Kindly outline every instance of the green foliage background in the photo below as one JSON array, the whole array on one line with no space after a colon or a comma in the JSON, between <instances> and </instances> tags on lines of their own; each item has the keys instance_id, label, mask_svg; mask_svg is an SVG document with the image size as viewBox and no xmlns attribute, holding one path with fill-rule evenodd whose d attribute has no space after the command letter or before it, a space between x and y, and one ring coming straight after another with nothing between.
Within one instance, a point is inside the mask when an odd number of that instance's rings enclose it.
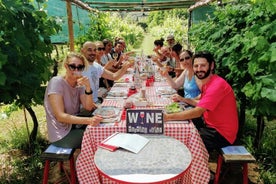
<instances>
[{"instance_id":1,"label":"green foliage background","mask_svg":"<svg viewBox=\"0 0 276 184\"><path fill-rule=\"evenodd\" d=\"M276 88L275 84L276 74L276 17L276 1L271 1L259 0L254 3L247 1L243 3L225 5L225 7L218 7L214 17L210 20L193 26L190 35L192 43L197 50L208 50L212 52L217 60L218 73L225 77L232 85L240 101L246 100L246 108L252 111L253 115L260 115L270 117L276 117ZM247 99L242 99L244 94Z\"/></svg>"},{"instance_id":2,"label":"green foliage background","mask_svg":"<svg viewBox=\"0 0 276 184\"><path fill-rule=\"evenodd\" d=\"M79 47L86 41L101 41L106 38L109 39L114 42L115 37L122 37L125 39L127 47L128 50L132 50L133 48L137 48L141 43L143 39L144 35L144 31L142 27L138 26L137 24L130 20L122 18L120 13L119 13L98 12L100 13L94 13L90 15L90 25L88 31L87 29L87 34L84 35L77 38L76 39L77 46Z\"/></svg>"},{"instance_id":3,"label":"green foliage background","mask_svg":"<svg viewBox=\"0 0 276 184\"><path fill-rule=\"evenodd\" d=\"M252 1L241 2L218 8L211 20L193 26L190 36L193 46L198 50L209 50L214 53L218 64L217 72L228 80L234 88L240 104L244 103L250 115L275 118L276 108L275 104L276 98L275 94L276 46L276 25L275 18L276 6L275 1L256 0ZM28 107L42 103L44 91L43 85L48 81L51 76L53 61L50 57L54 46L50 43L50 36L57 33L60 28L51 17L44 12L36 9L32 6L33 0L0 0L0 103L8 104L16 102L16 106L10 106L9 111L23 105ZM85 36L76 39L78 46L88 40L94 41L106 38L113 40L118 36L125 38L129 50L138 47L142 41L145 33L137 21L124 17L119 13L99 13L90 15L90 28ZM156 39L165 38L169 34L174 34L177 41L184 45L186 44L188 31L188 13L186 9L178 9L169 11L151 12L144 22L147 31ZM263 163L263 178L265 183L275 183L275 154L275 125L268 124L265 128L262 144L258 150L251 149ZM42 148L38 148L37 152L27 159L22 159L19 165L13 164L19 172L13 175L11 181L20 181L24 183L40 180L42 164L39 158ZM21 142L26 143L26 131L21 137L21 129L16 129L13 133L11 144L15 146L7 149L22 148ZM253 145L252 137L245 135L244 139L248 145ZM26 175L29 179L27 182L23 179ZM248 122L255 122L251 118ZM253 126L252 131L257 128ZM26 145L22 147L28 149ZM3 180L8 180L5 176Z\"/></svg>"},{"instance_id":4,"label":"green foliage background","mask_svg":"<svg viewBox=\"0 0 276 184\"><path fill-rule=\"evenodd\" d=\"M57 33L59 28L53 20L47 16L46 12L37 10L32 6L28 0L15 0L11 1L7 0L0 0L0 20L1 18L0 31L0 103L10 104L14 102L21 107L22 105L29 107L33 104L41 104L43 99L44 89L41 84L46 83L51 75L49 68L53 62L50 58L50 54L52 53L53 47L50 41L50 35Z\"/></svg>"},{"instance_id":5,"label":"green foliage background","mask_svg":"<svg viewBox=\"0 0 276 184\"><path fill-rule=\"evenodd\" d=\"M206 21L192 26L190 33L191 42L197 50L208 50L215 54L217 68L216 72L225 78L232 86L235 91L239 106L240 122L243 141L250 147L257 157L262 163L263 170L262 177L265 183L276 183L275 167L276 163L276 155L275 134L271 134L275 131L276 103L276 84L275 86L276 72L276 1L257 0L253 1L247 0L236 4L231 3L221 7L217 7L213 17ZM254 131L249 135L244 135L248 130L243 127L245 123L256 122L252 119L248 119L248 117L254 117L257 122L257 126L254 126ZM249 113L245 118L245 112ZM266 125L263 124L266 119ZM268 121L273 119L275 121Z\"/></svg>"},{"instance_id":6,"label":"green foliage background","mask_svg":"<svg viewBox=\"0 0 276 184\"><path fill-rule=\"evenodd\" d=\"M170 34L174 35L176 41L183 45L187 50L188 46L188 13L187 9L176 9L167 11L150 12L148 18L147 16L148 31L155 39L159 39L164 38L162 39L166 40L166 37Z\"/></svg>"}]
</instances>

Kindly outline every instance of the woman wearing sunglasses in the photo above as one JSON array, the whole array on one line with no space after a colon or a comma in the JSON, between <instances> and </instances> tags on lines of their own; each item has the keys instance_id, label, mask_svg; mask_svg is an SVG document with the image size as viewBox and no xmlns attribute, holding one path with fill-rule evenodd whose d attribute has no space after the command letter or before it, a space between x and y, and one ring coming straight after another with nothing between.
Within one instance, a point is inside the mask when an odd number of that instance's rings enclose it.
<instances>
[{"instance_id":1,"label":"woman wearing sunglasses","mask_svg":"<svg viewBox=\"0 0 276 184\"><path fill-rule=\"evenodd\" d=\"M95 61L99 64L103 66L105 65L101 62L101 58L105 55L105 49L104 45L102 41L97 41L95 42L96 48L96 57Z\"/></svg>"},{"instance_id":2,"label":"woman wearing sunglasses","mask_svg":"<svg viewBox=\"0 0 276 184\"><path fill-rule=\"evenodd\" d=\"M89 125L96 126L101 122L102 118L98 116L90 117L82 117L76 116L80 111L80 106L89 111L90 111L96 108L96 106L91 97L93 93L90 86L89 80L87 77L81 76L82 70L83 72L87 66L88 68L88 63L84 56L78 53L70 53L65 57L63 65L66 72L64 76L56 76L52 78L49 82L45 92L44 101L44 106L46 114L47 125L48 131L48 137L49 141L55 145L60 147L71 148L80 148L84 130L83 129L79 129L74 125Z\"/></svg>"},{"instance_id":3,"label":"woman wearing sunglasses","mask_svg":"<svg viewBox=\"0 0 276 184\"><path fill-rule=\"evenodd\" d=\"M95 61L102 66L104 66L106 65L102 63L102 59L104 55L105 57L105 49L106 49L103 42L101 41L97 41L95 42L96 48L96 56ZM101 89L101 87L105 88L109 91L112 86L113 86L114 82L111 80L106 79L102 77L101 77L99 82L99 86ZM108 60L106 63L111 62L113 62Z\"/></svg>"},{"instance_id":4,"label":"woman wearing sunglasses","mask_svg":"<svg viewBox=\"0 0 276 184\"><path fill-rule=\"evenodd\" d=\"M172 79L167 72L160 73L167 79L168 84L173 88L176 89L183 87L184 95L184 99L185 98L193 98L197 97L200 93L200 89L199 89L197 84L195 78L192 65L192 58L193 54L192 52L188 50L184 50L179 56L180 67L184 69L184 70L180 75L180 76L175 79ZM179 99L183 97L179 96L180 95L174 95L173 98L173 100L178 101L183 101Z\"/></svg>"},{"instance_id":5,"label":"woman wearing sunglasses","mask_svg":"<svg viewBox=\"0 0 276 184\"><path fill-rule=\"evenodd\" d=\"M199 81L196 81L196 77L195 79L192 63L192 61L193 53L189 50L185 50L180 53L179 58L180 68L184 69L184 70L180 75L180 76L175 79L172 79L167 72L163 73L163 74L167 79L168 84L173 88L178 90L178 94L175 94L171 97L173 101L180 102L184 102L188 104L187 108L191 108L195 106L197 104L195 104L199 99L201 91L200 90L198 86L199 86ZM203 126L203 122L201 117L197 118L191 119L198 130Z\"/></svg>"}]
</instances>

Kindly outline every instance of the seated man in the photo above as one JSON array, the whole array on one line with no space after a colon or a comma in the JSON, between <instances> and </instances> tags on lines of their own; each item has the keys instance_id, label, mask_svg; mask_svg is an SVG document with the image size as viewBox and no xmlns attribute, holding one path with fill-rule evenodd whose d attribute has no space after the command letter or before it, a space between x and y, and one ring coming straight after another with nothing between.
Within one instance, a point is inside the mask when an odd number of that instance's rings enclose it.
<instances>
[{"instance_id":1,"label":"seated man","mask_svg":"<svg viewBox=\"0 0 276 184\"><path fill-rule=\"evenodd\" d=\"M127 70L130 66L129 62L125 62L122 64L122 68L120 69L116 72L115 73L108 70L108 68L113 66L113 62L110 62L105 65L105 67L102 66L95 61L96 57L96 47L95 43L88 41L83 44L83 45L81 49L81 53L85 56L89 63L89 65L88 70L84 71L83 75L88 77L90 81L90 85L93 91L93 101L98 104L102 102L99 98L98 100L98 94L100 78L102 77L111 80L117 80L125 74Z\"/></svg>"},{"instance_id":2,"label":"seated man","mask_svg":"<svg viewBox=\"0 0 276 184\"><path fill-rule=\"evenodd\" d=\"M201 95L199 101L192 101L192 99L189 99L188 103L195 106L195 108L189 109L182 112L169 114L164 114L164 121L177 120L184 120L191 119L203 116L205 123L204 127L200 128L199 132L204 143L209 153L214 149L217 149L233 144L236 138L238 130L238 119L236 103L234 93L231 87L225 80L214 73L215 66L215 62L212 55L208 52L199 52L194 55L193 62L193 69L196 76L199 81L201 90Z\"/></svg>"}]
</instances>

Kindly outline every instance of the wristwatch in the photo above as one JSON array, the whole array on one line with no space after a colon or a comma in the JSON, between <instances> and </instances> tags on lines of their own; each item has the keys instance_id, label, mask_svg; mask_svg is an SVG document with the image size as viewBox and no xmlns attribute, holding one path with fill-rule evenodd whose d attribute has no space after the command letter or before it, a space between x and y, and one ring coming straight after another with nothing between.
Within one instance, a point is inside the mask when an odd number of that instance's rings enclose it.
<instances>
[{"instance_id":1,"label":"wristwatch","mask_svg":"<svg viewBox=\"0 0 276 184\"><path fill-rule=\"evenodd\" d=\"M88 95L94 94L93 93L93 92L91 88L89 92L88 93L85 89L85 94Z\"/></svg>"}]
</instances>

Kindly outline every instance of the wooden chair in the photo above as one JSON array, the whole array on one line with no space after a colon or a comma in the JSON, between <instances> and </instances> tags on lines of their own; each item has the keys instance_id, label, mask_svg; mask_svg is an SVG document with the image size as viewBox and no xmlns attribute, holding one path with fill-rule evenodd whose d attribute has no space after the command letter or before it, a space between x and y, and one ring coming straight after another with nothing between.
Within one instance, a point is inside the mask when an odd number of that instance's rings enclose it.
<instances>
[{"instance_id":1,"label":"wooden chair","mask_svg":"<svg viewBox=\"0 0 276 184\"><path fill-rule=\"evenodd\" d=\"M248 152L244 146L229 146L225 147L220 150L221 152L218 157L217 166L214 180L214 184L218 184L219 182L219 178L223 162L226 163L232 163L241 164L243 168L243 184L248 184L248 163L254 162L256 161L254 157Z\"/></svg>"},{"instance_id":2,"label":"wooden chair","mask_svg":"<svg viewBox=\"0 0 276 184\"><path fill-rule=\"evenodd\" d=\"M43 175L43 184L47 184L48 182L50 166L50 162L58 162L59 164L60 171L62 171L64 172L66 176L57 181L56 184L59 183L60 183L65 179L67 179L68 180L70 184L76 184L77 179L76 178L76 174L74 161L74 157L73 155L75 151L75 149L71 148L67 148L57 147L51 144L46 150L42 153L41 158L45 160L44 170ZM64 161L69 161L70 163L70 176L64 167Z\"/></svg>"}]
</instances>

